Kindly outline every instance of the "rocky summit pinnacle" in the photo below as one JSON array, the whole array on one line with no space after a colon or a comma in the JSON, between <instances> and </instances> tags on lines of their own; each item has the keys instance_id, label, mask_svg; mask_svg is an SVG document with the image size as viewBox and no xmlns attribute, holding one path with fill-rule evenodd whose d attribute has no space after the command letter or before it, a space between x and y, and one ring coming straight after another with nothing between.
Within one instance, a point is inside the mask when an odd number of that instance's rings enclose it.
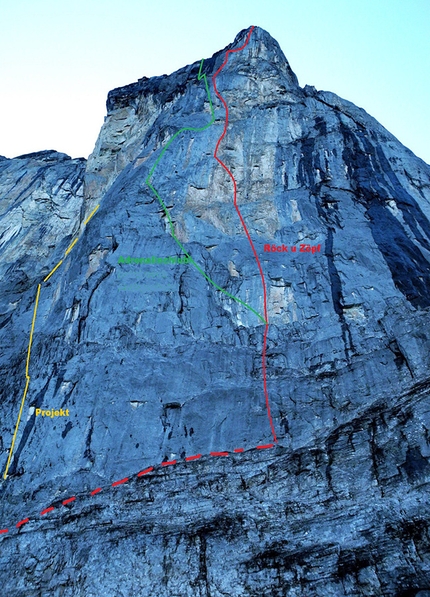
<instances>
[{"instance_id":1,"label":"rocky summit pinnacle","mask_svg":"<svg viewBox=\"0 0 430 597\"><path fill-rule=\"evenodd\" d=\"M262 77L277 74L279 78L285 82L288 89L298 89L298 81L277 41L266 31L259 27L254 27L247 43L246 42L250 29L242 30L236 37L233 43L223 50L217 53L213 57L222 62L224 60L226 50L237 50L246 44L240 52L239 61L235 63L234 62L227 65L226 72L229 68L237 69L245 73L247 68L256 69L261 73Z\"/></svg>"},{"instance_id":2,"label":"rocky summit pinnacle","mask_svg":"<svg viewBox=\"0 0 430 597\"><path fill-rule=\"evenodd\" d=\"M0 577L5 595L69 597L81 595L254 597L421 596L430 590L429 554L430 406L430 168L363 110L330 92L300 86L276 40L256 26L241 31L230 46L169 75L147 78L109 92L105 121L88 162L50 151L0 161L0 461L3 475L0 490Z\"/></svg>"}]
</instances>

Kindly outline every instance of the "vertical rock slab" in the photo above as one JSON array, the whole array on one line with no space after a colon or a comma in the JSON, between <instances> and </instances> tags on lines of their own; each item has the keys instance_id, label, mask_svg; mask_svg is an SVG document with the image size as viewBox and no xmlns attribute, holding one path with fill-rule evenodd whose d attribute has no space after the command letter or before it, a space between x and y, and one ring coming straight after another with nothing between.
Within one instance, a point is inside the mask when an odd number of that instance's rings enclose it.
<instances>
[{"instance_id":1,"label":"vertical rock slab","mask_svg":"<svg viewBox=\"0 0 430 597\"><path fill-rule=\"evenodd\" d=\"M1 484L1 519L11 527L1 537L0 573L9 594L96 595L121 591L125 594L240 596L417 595L430 589L428 522L429 426L430 168L363 110L331 93L300 86L276 40L259 27L240 32L232 44L203 63L197 62L169 75L142 80L109 93L105 123L87 164L51 152L0 162L0 185L8 168L2 237L11 262L24 262L22 247L47 234L52 252L43 253L40 268L33 258L7 299L12 318L3 322L2 459L6 461L25 380L28 335L37 284L42 279L29 366L31 380L8 478ZM262 357L265 331L262 280L249 240L233 203L233 180L213 157L227 114L211 87L209 98L200 72L210 80L223 63L228 49L230 58L215 82L229 109L229 123L217 153L237 184L237 203L261 264L267 292L268 326L265 362L268 395L278 442L274 446L265 403ZM23 233L20 192L35 222ZM59 201L68 215L62 228L55 206ZM47 206L46 230L37 201ZM61 259L61 267L45 279Z\"/></svg>"}]
</instances>

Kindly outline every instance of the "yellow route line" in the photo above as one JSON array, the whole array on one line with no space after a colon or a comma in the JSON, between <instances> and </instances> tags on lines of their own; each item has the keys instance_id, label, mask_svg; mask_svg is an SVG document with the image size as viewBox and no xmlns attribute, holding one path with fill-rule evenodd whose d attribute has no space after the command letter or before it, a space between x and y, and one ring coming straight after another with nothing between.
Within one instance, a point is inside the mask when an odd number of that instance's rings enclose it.
<instances>
[{"instance_id":1,"label":"yellow route line","mask_svg":"<svg viewBox=\"0 0 430 597\"><path fill-rule=\"evenodd\" d=\"M35 324L38 305L39 298L40 294L41 285L39 282L38 286L35 303L33 315L31 328L30 333L29 343L27 352L26 371L26 379L30 379L28 370L30 361L31 348L33 337L34 328Z\"/></svg>"},{"instance_id":2,"label":"yellow route line","mask_svg":"<svg viewBox=\"0 0 430 597\"><path fill-rule=\"evenodd\" d=\"M6 466L3 476L5 480L7 477L7 473L9 468L15 442L20 422L24 405L29 384L30 380L29 371L28 372L30 359L32 341L38 306L39 297L40 295L41 285L39 282L37 290L35 304L34 308L28 348L27 352L26 369L26 383L22 398L19 412L13 436Z\"/></svg>"},{"instance_id":3,"label":"yellow route line","mask_svg":"<svg viewBox=\"0 0 430 597\"><path fill-rule=\"evenodd\" d=\"M12 456L15 442L22 413L29 384L31 378L27 377L24 391L22 399L19 413L17 422L15 428L14 434L12 440L11 445L7 462L3 477L5 479L7 478L7 474Z\"/></svg>"},{"instance_id":4,"label":"yellow route line","mask_svg":"<svg viewBox=\"0 0 430 597\"><path fill-rule=\"evenodd\" d=\"M26 383L23 394L12 440L11 445L9 450L9 454L4 473L2 478L6 479L11 460L21 418L30 380L29 372L29 368L34 329L35 325L41 286L39 282L37 290L30 333L29 342L27 351L26 368L25 373L26 379ZM43 282L49 281L48 280L60 266L64 262L61 259L57 264L44 279ZM100 206L101 205L97 205L85 221L84 226L89 222ZM73 247L79 239L77 236L65 252L65 257L69 254Z\"/></svg>"},{"instance_id":5,"label":"yellow route line","mask_svg":"<svg viewBox=\"0 0 430 597\"><path fill-rule=\"evenodd\" d=\"M88 223L100 206L101 205L97 205L85 221L84 224L85 226Z\"/></svg>"},{"instance_id":6,"label":"yellow route line","mask_svg":"<svg viewBox=\"0 0 430 597\"><path fill-rule=\"evenodd\" d=\"M61 264L62 264L63 260L60 260L59 262L51 271L45 278L43 281L44 282L46 282L56 270Z\"/></svg>"},{"instance_id":7,"label":"yellow route line","mask_svg":"<svg viewBox=\"0 0 430 597\"><path fill-rule=\"evenodd\" d=\"M78 241L78 237L74 239L74 240L71 244L66 250L65 252L65 256L67 256L69 254L73 247L76 243Z\"/></svg>"}]
</instances>

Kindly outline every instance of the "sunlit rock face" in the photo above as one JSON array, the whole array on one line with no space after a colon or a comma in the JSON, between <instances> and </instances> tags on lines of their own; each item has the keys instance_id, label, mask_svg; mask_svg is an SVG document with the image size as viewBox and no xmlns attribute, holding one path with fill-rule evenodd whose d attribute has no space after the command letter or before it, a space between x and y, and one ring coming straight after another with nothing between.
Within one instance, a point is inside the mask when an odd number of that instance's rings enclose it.
<instances>
[{"instance_id":1,"label":"sunlit rock face","mask_svg":"<svg viewBox=\"0 0 430 597\"><path fill-rule=\"evenodd\" d=\"M363 110L331 93L300 86L277 42L263 29L243 30L231 45L203 62L210 93L209 101L199 61L172 74L139 81L109 92L106 119L88 162L49 151L0 162L1 373L0 462L4 471L28 373L30 380L8 475L1 485L0 531L0 578L7 596L102 596L106 595L179 597L423 596L430 590L429 539L430 414L428 373L430 362L430 168ZM215 82L229 109L228 128L217 153L237 182L237 203L261 265L267 297L267 346L264 360L264 289L256 258L233 202L233 182L213 156L227 116L211 82L230 48L234 50ZM255 449L274 442L264 393L263 359L267 373L267 392L277 442L274 448ZM40 289L29 361L28 346L38 285ZM62 410L69 415L41 415Z\"/></svg>"}]
</instances>

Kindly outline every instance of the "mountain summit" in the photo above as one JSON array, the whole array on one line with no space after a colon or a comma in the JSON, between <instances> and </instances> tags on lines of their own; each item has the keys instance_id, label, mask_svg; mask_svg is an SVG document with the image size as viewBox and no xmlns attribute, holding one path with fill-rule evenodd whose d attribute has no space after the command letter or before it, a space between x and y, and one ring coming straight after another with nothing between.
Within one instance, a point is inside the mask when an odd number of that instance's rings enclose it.
<instances>
[{"instance_id":1,"label":"mountain summit","mask_svg":"<svg viewBox=\"0 0 430 597\"><path fill-rule=\"evenodd\" d=\"M121 585L122 595L195 596L414 596L430 588L428 536L430 309L430 168L362 109L332 93L300 86L276 40L258 26L241 31L229 47L170 75L143 79L108 93L106 120L87 163L50 151L0 161L1 214L0 305L1 352L0 455L5 477L1 485L0 574L6 595L116 595Z\"/></svg>"}]
</instances>

